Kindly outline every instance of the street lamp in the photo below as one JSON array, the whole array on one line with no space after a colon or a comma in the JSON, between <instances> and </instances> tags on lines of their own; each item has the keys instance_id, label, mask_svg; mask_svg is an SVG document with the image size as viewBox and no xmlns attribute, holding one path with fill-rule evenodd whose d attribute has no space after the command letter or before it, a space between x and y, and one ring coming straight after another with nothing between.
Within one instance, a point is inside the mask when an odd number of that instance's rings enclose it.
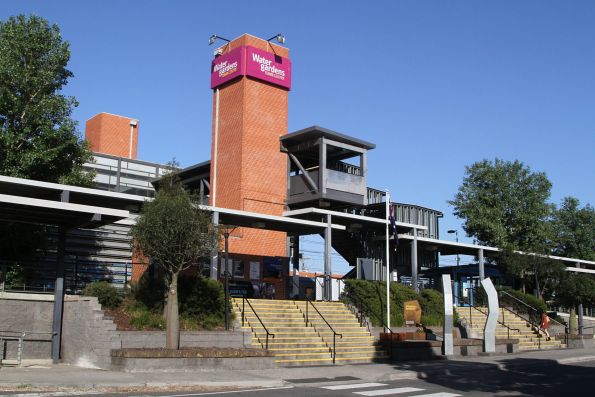
<instances>
[{"instance_id":1,"label":"street lamp","mask_svg":"<svg viewBox=\"0 0 595 397\"><path fill-rule=\"evenodd\" d=\"M455 234L455 238L456 242L459 242L458 235L458 230L457 230L452 229L447 231L448 234ZM458 254L456 255L457 267L458 267L460 263L460 255Z\"/></svg>"},{"instance_id":2,"label":"street lamp","mask_svg":"<svg viewBox=\"0 0 595 397\"><path fill-rule=\"evenodd\" d=\"M276 35L267 40L269 42L273 40L275 40L279 43L281 44L285 44L285 36L279 33L279 34Z\"/></svg>"},{"instance_id":3,"label":"street lamp","mask_svg":"<svg viewBox=\"0 0 595 397\"><path fill-rule=\"evenodd\" d=\"M229 43L231 41L227 39L220 36L215 35L211 35L208 42L208 45L212 45L213 44L219 39L223 40Z\"/></svg>"}]
</instances>

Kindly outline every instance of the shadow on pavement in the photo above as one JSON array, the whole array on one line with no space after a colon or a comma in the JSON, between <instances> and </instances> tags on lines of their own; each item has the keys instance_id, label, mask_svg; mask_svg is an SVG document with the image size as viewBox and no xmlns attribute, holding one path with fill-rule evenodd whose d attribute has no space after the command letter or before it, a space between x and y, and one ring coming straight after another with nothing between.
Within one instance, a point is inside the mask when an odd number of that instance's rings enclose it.
<instances>
[{"instance_id":1,"label":"shadow on pavement","mask_svg":"<svg viewBox=\"0 0 595 397\"><path fill-rule=\"evenodd\" d=\"M412 363L394 364L395 369L417 371L419 380L467 393L474 392L483 392L495 395L499 393L511 393L518 396L555 396L593 395L595 388L595 367L575 365L561 365L556 360L520 358L500 360L496 363L482 363L467 361L443 361L439 363Z\"/></svg>"}]
</instances>

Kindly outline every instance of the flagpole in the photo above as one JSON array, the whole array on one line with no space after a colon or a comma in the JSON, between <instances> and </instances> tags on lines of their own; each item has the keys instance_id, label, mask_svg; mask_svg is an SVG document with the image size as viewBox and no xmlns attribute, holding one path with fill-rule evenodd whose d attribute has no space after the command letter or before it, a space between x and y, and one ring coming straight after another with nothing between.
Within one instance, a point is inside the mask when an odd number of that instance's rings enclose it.
<instances>
[{"instance_id":1,"label":"flagpole","mask_svg":"<svg viewBox=\"0 0 595 397\"><path fill-rule=\"evenodd\" d=\"M387 320L387 326L390 330L390 276L389 243L390 245L389 236L389 214L390 198L390 194L388 190L386 190L386 227L385 231L386 241L386 253L385 257L386 269L386 298Z\"/></svg>"}]
</instances>

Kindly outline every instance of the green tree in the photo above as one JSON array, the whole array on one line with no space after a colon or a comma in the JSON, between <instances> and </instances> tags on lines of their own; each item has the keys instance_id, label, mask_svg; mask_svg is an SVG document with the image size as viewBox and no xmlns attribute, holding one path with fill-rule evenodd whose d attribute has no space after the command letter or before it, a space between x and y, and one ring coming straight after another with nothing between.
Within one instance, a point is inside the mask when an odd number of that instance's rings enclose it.
<instances>
[{"instance_id":1,"label":"green tree","mask_svg":"<svg viewBox=\"0 0 595 397\"><path fill-rule=\"evenodd\" d=\"M453 200L447 202L454 207L454 215L464 220L463 228L469 236L473 236L481 243L503 248L534 252L545 252L548 239L547 219L551 212L551 206L547 201L550 196L551 183L544 173L531 171L529 167L518 161L511 162L495 159L494 161L484 160L466 167L464 180Z\"/></svg>"},{"instance_id":2,"label":"green tree","mask_svg":"<svg viewBox=\"0 0 595 397\"><path fill-rule=\"evenodd\" d=\"M72 111L78 104L75 98L65 96L60 92L74 74L66 68L70 57L69 43L63 40L57 25L50 25L47 20L33 15L29 17L21 15L0 22L0 174L11 176L45 181L88 186L92 185L93 175L83 172L82 165L93 158L85 142L81 140L76 128L77 124L71 117Z\"/></svg>"},{"instance_id":3,"label":"green tree","mask_svg":"<svg viewBox=\"0 0 595 397\"><path fill-rule=\"evenodd\" d=\"M532 172L530 168L518 160L513 162L496 159L494 161L484 160L466 167L464 180L453 200L448 203L454 207L454 215L464 220L463 227L467 234L476 238L479 243L499 247L502 251L497 262L505 267L506 271L520 279L524 285L531 279L539 297L546 291L551 291L561 271L559 264L536 255L519 255L517 251L542 254L550 254L551 231L549 220L553 206L546 201L550 198L551 183L543 172Z\"/></svg>"},{"instance_id":4,"label":"green tree","mask_svg":"<svg viewBox=\"0 0 595 397\"><path fill-rule=\"evenodd\" d=\"M186 191L173 172L162 178L159 189L153 201L145 203L140 216L130 232L134 242L132 247L139 253L148 257L164 271L167 285L167 301L165 310L166 324L166 347L172 349L179 349L179 319L178 282L179 274L201 258L208 257L218 240L215 236L215 231L211 225L209 212L199 209L198 205L200 198Z\"/></svg>"},{"instance_id":5,"label":"green tree","mask_svg":"<svg viewBox=\"0 0 595 397\"><path fill-rule=\"evenodd\" d=\"M556 295L556 299L560 305L570 309L571 319L575 318L576 308L579 304L588 305L595 305L595 280L591 275L583 274L570 274L561 284ZM571 328L571 332L575 333L575 321L570 321Z\"/></svg>"},{"instance_id":6,"label":"green tree","mask_svg":"<svg viewBox=\"0 0 595 397\"><path fill-rule=\"evenodd\" d=\"M565 197L560 207L553 212L552 221L552 225L553 235L552 239L554 247L553 252L556 255L587 260L595 261L595 211L593 207L588 204L581 208L579 200L573 197Z\"/></svg>"}]
</instances>

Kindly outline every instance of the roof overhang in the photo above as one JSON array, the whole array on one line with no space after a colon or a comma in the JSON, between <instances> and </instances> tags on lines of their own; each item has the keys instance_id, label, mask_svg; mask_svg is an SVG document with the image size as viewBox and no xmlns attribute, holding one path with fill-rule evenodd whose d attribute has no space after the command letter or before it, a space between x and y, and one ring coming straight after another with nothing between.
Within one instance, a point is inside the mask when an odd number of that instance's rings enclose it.
<instances>
[{"instance_id":1,"label":"roof overhang","mask_svg":"<svg viewBox=\"0 0 595 397\"><path fill-rule=\"evenodd\" d=\"M344 225L347 230L355 224L365 225L369 227L385 228L387 223L386 219L353 214L337 211L328 210L312 207L294 210L284 212L284 216L294 218L312 220L326 223L326 217L330 215L333 223ZM409 231L414 229L421 230L427 230L426 226L417 225L403 222L395 222L398 230L405 231Z\"/></svg>"},{"instance_id":2,"label":"roof overhang","mask_svg":"<svg viewBox=\"0 0 595 397\"><path fill-rule=\"evenodd\" d=\"M0 175L0 221L7 222L28 223L72 227L87 227L91 228L120 221L129 217L131 210L138 211L146 198L132 195L80 187L5 176Z\"/></svg>"},{"instance_id":3,"label":"roof overhang","mask_svg":"<svg viewBox=\"0 0 595 397\"><path fill-rule=\"evenodd\" d=\"M218 213L219 217L219 224L260 229L285 232L291 234L305 235L308 234L318 234L328 227L327 222L291 218L286 216L278 216L259 213L232 209L201 205L199 207L205 210ZM340 224L332 223L330 227L334 230L346 230L345 226Z\"/></svg>"},{"instance_id":4,"label":"roof overhang","mask_svg":"<svg viewBox=\"0 0 595 397\"><path fill-rule=\"evenodd\" d=\"M430 251L436 251L443 255L477 255L481 248L486 256L493 255L501 251L499 248L458 242L421 237L417 237L418 245ZM586 269L577 267L577 265L586 266L591 266L595 267L595 262L581 259L571 258L549 255L542 255L520 251L514 251L517 253L523 255L536 256L559 261L569 266L566 270L571 271L589 273L595 273L595 270ZM406 234L399 234L398 237L401 240L406 240L410 241L414 239L414 236Z\"/></svg>"}]
</instances>

